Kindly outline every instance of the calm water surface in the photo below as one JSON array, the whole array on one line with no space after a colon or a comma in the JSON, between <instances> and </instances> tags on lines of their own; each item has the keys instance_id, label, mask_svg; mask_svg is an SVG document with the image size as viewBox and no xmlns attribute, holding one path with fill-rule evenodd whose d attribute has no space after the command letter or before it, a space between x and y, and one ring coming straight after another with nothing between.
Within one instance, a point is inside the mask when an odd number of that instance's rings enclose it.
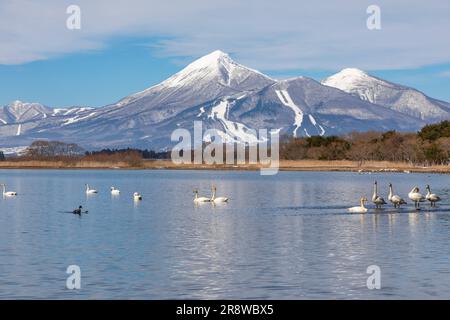
<instances>
[{"instance_id":1,"label":"calm water surface","mask_svg":"<svg viewBox=\"0 0 450 320\"><path fill-rule=\"evenodd\" d=\"M123 298L138 299L313 299L318 298L335 299L450 298L450 176L442 175L384 173L380 174L283 172L271 177L260 176L257 172L184 171L108 171L0 170L0 182L7 182L9 190L18 191L19 197L0 200L0 298L113 299ZM437 208L430 210L429 205L416 212L411 204L397 211L390 206L380 211L370 210L367 215L347 214L346 207L357 205L360 195L370 197L375 178L379 183L382 195L387 199L387 184L392 181L396 192L406 198L409 191L416 184L423 188L428 182L443 199ZM218 196L225 195L231 199L228 204L194 206L192 190L199 187L201 195L209 195L211 182L217 184ZM75 264L81 267L81 290L66 290L66 267ZM377 264L381 269L381 290L368 290L366 268ZM89 210L89 214L79 217L68 212L81 204ZM98 195L86 197L84 190L85 182L100 191ZM143 201L135 205L131 195L135 190L142 193ZM109 187L115 185L123 192L119 197L111 197Z\"/></svg>"}]
</instances>

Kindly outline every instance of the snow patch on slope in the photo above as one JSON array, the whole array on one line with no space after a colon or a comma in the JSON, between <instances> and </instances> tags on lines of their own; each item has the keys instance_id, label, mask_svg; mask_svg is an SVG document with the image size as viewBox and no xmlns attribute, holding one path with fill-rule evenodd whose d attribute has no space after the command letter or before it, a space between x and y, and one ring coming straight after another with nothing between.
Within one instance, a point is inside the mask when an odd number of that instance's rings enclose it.
<instances>
[{"instance_id":1,"label":"snow patch on slope","mask_svg":"<svg viewBox=\"0 0 450 320\"><path fill-rule=\"evenodd\" d=\"M228 120L228 114L229 110L232 106L232 103L231 103L225 99L222 100L216 105L211 109L211 113L208 117L221 123L225 130L226 136L221 136L225 143L231 143L236 142L253 144L254 143L258 143L259 141L256 135L256 131L249 128L241 123Z\"/></svg>"},{"instance_id":2,"label":"snow patch on slope","mask_svg":"<svg viewBox=\"0 0 450 320\"><path fill-rule=\"evenodd\" d=\"M320 131L319 134L321 136L323 136L325 133L326 132L324 128L319 124L317 122L314 117L310 114L308 116L309 118L311 123L315 126L318 131Z\"/></svg>"},{"instance_id":3,"label":"snow patch on slope","mask_svg":"<svg viewBox=\"0 0 450 320\"><path fill-rule=\"evenodd\" d=\"M200 112L197 116L197 117L201 117L205 112L205 108L204 107L200 107Z\"/></svg>"},{"instance_id":4,"label":"snow patch on slope","mask_svg":"<svg viewBox=\"0 0 450 320\"><path fill-rule=\"evenodd\" d=\"M98 112L93 112L85 116L81 117L77 116L67 119L61 126L65 126L71 124L87 119L95 115Z\"/></svg>"},{"instance_id":5,"label":"snow patch on slope","mask_svg":"<svg viewBox=\"0 0 450 320\"><path fill-rule=\"evenodd\" d=\"M59 116L68 116L68 115L84 113L85 112L93 109L94 108L86 107L82 107L78 108L57 108L53 109L53 113L51 115L52 117Z\"/></svg>"},{"instance_id":6,"label":"snow patch on slope","mask_svg":"<svg viewBox=\"0 0 450 320\"><path fill-rule=\"evenodd\" d=\"M303 120L303 113L301 109L293 102L287 90L275 90L276 93L280 101L286 106L290 108L294 111L295 117L294 126L296 127L293 132L294 137L297 137L297 130L301 127Z\"/></svg>"}]
</instances>

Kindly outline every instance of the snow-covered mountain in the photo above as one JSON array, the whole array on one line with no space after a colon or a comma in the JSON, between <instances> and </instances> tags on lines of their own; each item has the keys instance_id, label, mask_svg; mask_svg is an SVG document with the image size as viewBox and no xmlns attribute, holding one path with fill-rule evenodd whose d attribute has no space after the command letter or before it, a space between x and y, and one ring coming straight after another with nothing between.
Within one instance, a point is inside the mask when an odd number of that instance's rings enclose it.
<instances>
[{"instance_id":1,"label":"snow-covered mountain","mask_svg":"<svg viewBox=\"0 0 450 320\"><path fill-rule=\"evenodd\" d=\"M291 134L295 136L303 136L340 134L352 131L383 130L388 130L393 127L403 131L410 130L417 125L417 119L407 116L398 117L398 113L384 107L370 103L336 89L325 86L312 79L304 77L279 81L260 91L251 93L239 98L233 107L228 112L228 117L238 119L253 128L265 128L280 129L282 133Z\"/></svg>"},{"instance_id":2,"label":"snow-covered mountain","mask_svg":"<svg viewBox=\"0 0 450 320\"><path fill-rule=\"evenodd\" d=\"M45 127L52 131L65 125L76 121L76 120L92 110L94 108L84 107L62 108L53 108L37 103L28 103L19 101L15 101L8 105L0 107L0 145L4 151L7 147L15 149L16 147L23 148L33 140L30 135L34 132L41 132ZM9 143L10 137L15 137ZM51 139L51 137L45 137L45 139Z\"/></svg>"},{"instance_id":3,"label":"snow-covered mountain","mask_svg":"<svg viewBox=\"0 0 450 320\"><path fill-rule=\"evenodd\" d=\"M16 101L6 106L0 107L0 125L5 125L9 123L16 123L28 121L33 120L43 119L54 111L50 108L38 103L24 103L20 101Z\"/></svg>"},{"instance_id":4,"label":"snow-covered mountain","mask_svg":"<svg viewBox=\"0 0 450 320\"><path fill-rule=\"evenodd\" d=\"M437 104L421 104L421 112L411 112L411 108L399 108L401 99L395 100L393 104L383 104L392 100L381 100L381 91L363 90L365 84L380 81L375 87L386 87L420 93L414 90L391 84L358 71L351 69L327 79L323 84L312 79L303 77L277 81L259 72L236 63L226 53L215 51L192 63L168 79L141 92L129 96L114 104L99 108L83 108L53 109L37 104L14 103L0 109L0 146L5 147L25 146L36 139L49 139L76 142L86 148L94 149L108 147L134 147L160 149L169 148L176 144L170 140L173 131L178 128L193 129L194 121L202 121L204 130L214 128L222 130L225 141L257 141L252 129L277 129L283 134L303 136L340 134L352 131L387 130L415 131L424 125L429 118L422 116L436 113ZM350 88L358 87L360 91L350 92ZM445 113L439 113L440 117L450 119ZM448 104L440 101L445 111ZM426 101L437 101L425 96Z\"/></svg>"},{"instance_id":5,"label":"snow-covered mountain","mask_svg":"<svg viewBox=\"0 0 450 320\"><path fill-rule=\"evenodd\" d=\"M340 89L346 92L357 96L366 101L388 107L394 110L423 120L430 123L450 118L450 103L434 99L415 89L407 87L380 79L358 69L352 68L347 68L334 75L322 81L322 84Z\"/></svg>"},{"instance_id":6,"label":"snow-covered mountain","mask_svg":"<svg viewBox=\"0 0 450 320\"><path fill-rule=\"evenodd\" d=\"M62 117L79 114L84 112L88 110L92 110L92 108L79 107L67 108L51 108L46 106L39 103L30 103L22 102L17 100L8 105L4 106L0 106L0 125L14 124L25 123L30 121L41 120L45 119L48 117Z\"/></svg>"},{"instance_id":7,"label":"snow-covered mountain","mask_svg":"<svg viewBox=\"0 0 450 320\"><path fill-rule=\"evenodd\" d=\"M131 106L136 107L145 106L149 104L160 105L165 105L161 112L163 117L171 112L184 107L179 103L195 105L227 95L239 94L245 91L251 91L260 89L276 81L255 70L250 69L235 62L226 54L220 51L214 51L190 64L182 70L166 80L159 84L143 91L125 98L118 102L115 107Z\"/></svg>"}]
</instances>

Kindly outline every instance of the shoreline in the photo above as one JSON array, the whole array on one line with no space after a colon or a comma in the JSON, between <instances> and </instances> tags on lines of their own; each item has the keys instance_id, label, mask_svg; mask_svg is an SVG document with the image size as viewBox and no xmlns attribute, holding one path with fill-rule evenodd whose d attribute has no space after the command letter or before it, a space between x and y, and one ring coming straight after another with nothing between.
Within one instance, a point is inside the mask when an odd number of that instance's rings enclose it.
<instances>
[{"instance_id":1,"label":"shoreline","mask_svg":"<svg viewBox=\"0 0 450 320\"><path fill-rule=\"evenodd\" d=\"M4 161L0 162L0 169L16 169L35 170L44 169L67 170L215 170L238 171L254 171L259 170L264 166L252 164L234 165L180 164L182 165L175 164L169 160L144 160L142 163L133 165L125 162L74 162L52 161ZM357 161L339 160L330 161L320 160L280 160L279 171L313 171L336 172L349 172L370 173L374 172L409 173L431 173L450 174L450 166L442 165L437 165L425 167L421 166L415 166L409 163L380 161L367 161L361 163Z\"/></svg>"}]
</instances>

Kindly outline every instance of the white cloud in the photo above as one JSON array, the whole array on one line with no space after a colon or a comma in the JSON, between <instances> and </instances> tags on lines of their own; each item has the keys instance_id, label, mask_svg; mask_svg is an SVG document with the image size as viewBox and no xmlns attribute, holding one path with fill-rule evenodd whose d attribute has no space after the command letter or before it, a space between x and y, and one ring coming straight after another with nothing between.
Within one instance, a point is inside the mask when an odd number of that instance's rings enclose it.
<instances>
[{"instance_id":1,"label":"white cloud","mask_svg":"<svg viewBox=\"0 0 450 320\"><path fill-rule=\"evenodd\" d=\"M439 76L447 78L450 78L450 70L445 70L447 71L443 71L439 73Z\"/></svg>"},{"instance_id":2,"label":"white cloud","mask_svg":"<svg viewBox=\"0 0 450 320\"><path fill-rule=\"evenodd\" d=\"M450 2L439 0L400 0L396 1L378 0L374 3L381 7L382 29L378 31L369 31L366 26L366 8L375 1L359 0L309 1L287 0L268 1L254 0L229 0L225 1L209 0L167 0L163 1L125 0L108 1L104 0L39 0L1 0L0 5L0 64L19 64L51 57L67 53L101 49L117 36L160 37L161 42L148 44L158 48L160 54L174 58L197 57L217 49L229 52L241 62L256 68L266 70L313 69L338 69L349 65L369 70L411 68L450 61L450 18ZM77 31L66 30L66 7L71 4L80 5L82 12L82 29Z\"/></svg>"}]
</instances>

